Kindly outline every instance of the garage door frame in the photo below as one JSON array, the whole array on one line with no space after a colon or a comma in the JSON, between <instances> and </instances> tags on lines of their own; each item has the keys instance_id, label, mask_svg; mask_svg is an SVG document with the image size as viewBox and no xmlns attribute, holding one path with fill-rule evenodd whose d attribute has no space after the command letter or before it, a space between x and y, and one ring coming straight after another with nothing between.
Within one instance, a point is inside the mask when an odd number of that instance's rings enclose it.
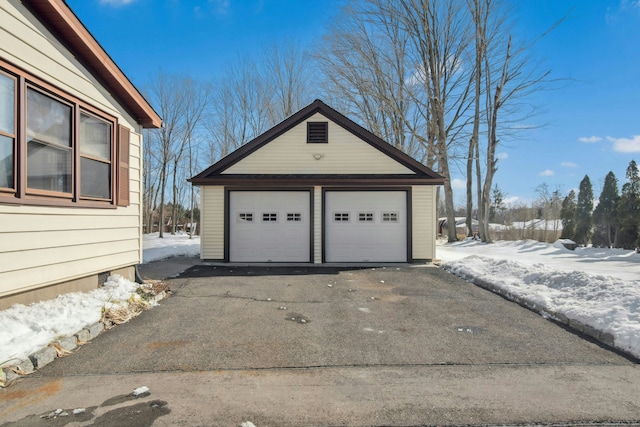
<instances>
[{"instance_id":1,"label":"garage door frame","mask_svg":"<svg viewBox=\"0 0 640 427\"><path fill-rule=\"evenodd\" d=\"M230 204L231 198L231 192L305 192L309 193L309 259L305 263L312 263L313 259L314 237L313 233L314 215L314 206L313 187L238 187L225 187L224 202L224 262L230 263L230 247L231 243L230 238L231 232L230 228L231 220L231 208ZM265 260L264 262L269 262Z\"/></svg>"},{"instance_id":2,"label":"garage door frame","mask_svg":"<svg viewBox=\"0 0 640 427\"><path fill-rule=\"evenodd\" d=\"M326 192L405 192L406 196L406 262L409 263L413 261L412 254L412 206L411 202L412 198L412 187L401 187L322 187L322 194L322 263L326 263L327 225L328 218L326 212ZM353 262L362 264L364 262Z\"/></svg>"}]
</instances>

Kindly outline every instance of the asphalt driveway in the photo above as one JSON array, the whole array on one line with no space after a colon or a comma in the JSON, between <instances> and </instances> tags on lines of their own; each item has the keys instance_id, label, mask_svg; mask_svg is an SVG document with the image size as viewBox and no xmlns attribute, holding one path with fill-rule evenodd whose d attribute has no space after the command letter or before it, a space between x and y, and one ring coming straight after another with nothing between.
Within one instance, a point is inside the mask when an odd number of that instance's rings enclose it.
<instances>
[{"instance_id":1,"label":"asphalt driveway","mask_svg":"<svg viewBox=\"0 0 640 427\"><path fill-rule=\"evenodd\" d=\"M56 360L11 389L36 388L53 381L62 382L61 388L77 390L87 386L94 394L63 398L61 391L48 396L42 412L58 406L95 406L112 396L91 380L108 383L111 394L129 380L129 388L149 384L152 394L146 399L162 399L168 412L152 419L155 425L238 425L247 419L260 426L313 425L409 425L601 422L615 420L634 422L640 420L640 370L631 361L570 332L517 305L433 267L340 268L320 267L232 267L198 264L170 282L175 294L129 323L110 330L79 349L74 355ZM25 422L30 406L11 409L21 401L3 399L0 393L0 412Z\"/></svg>"}]
</instances>

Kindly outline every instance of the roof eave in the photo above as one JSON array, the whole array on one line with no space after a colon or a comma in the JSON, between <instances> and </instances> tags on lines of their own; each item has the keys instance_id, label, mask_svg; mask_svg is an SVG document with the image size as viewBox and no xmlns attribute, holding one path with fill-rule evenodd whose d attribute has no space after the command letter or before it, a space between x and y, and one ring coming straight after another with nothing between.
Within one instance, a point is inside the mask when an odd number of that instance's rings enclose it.
<instances>
[{"instance_id":1,"label":"roof eave","mask_svg":"<svg viewBox=\"0 0 640 427\"><path fill-rule=\"evenodd\" d=\"M402 176L394 175L390 176L378 175L338 175L326 176L322 175L318 176L310 175L217 175L213 177L197 178L196 177L186 180L194 185L208 185L227 186L232 185L271 186L275 185L292 186L327 185L334 185L338 186L351 185L376 186L387 185L391 186L406 185L444 185L444 179L410 175Z\"/></svg>"}]
</instances>

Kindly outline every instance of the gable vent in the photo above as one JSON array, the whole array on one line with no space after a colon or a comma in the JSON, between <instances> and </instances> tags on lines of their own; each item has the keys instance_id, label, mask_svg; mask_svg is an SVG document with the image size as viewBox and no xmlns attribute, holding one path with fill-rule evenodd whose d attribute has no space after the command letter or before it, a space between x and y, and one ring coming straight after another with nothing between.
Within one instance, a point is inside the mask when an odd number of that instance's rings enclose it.
<instances>
[{"instance_id":1,"label":"gable vent","mask_svg":"<svg viewBox=\"0 0 640 427\"><path fill-rule=\"evenodd\" d=\"M307 143L328 143L328 122L307 122Z\"/></svg>"}]
</instances>

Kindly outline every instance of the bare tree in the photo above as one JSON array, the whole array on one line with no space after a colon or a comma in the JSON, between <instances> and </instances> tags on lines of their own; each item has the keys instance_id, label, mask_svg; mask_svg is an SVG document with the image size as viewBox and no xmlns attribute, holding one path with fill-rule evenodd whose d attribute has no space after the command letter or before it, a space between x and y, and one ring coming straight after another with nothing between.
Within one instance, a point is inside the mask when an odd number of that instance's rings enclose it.
<instances>
[{"instance_id":1,"label":"bare tree","mask_svg":"<svg viewBox=\"0 0 640 427\"><path fill-rule=\"evenodd\" d=\"M293 42L283 44L274 44L264 49L263 57L264 72L263 76L267 87L266 89L271 99L268 114L270 124L275 124L292 115L310 102L309 96L311 79L309 63L304 52L299 45Z\"/></svg>"},{"instance_id":2,"label":"bare tree","mask_svg":"<svg viewBox=\"0 0 640 427\"><path fill-rule=\"evenodd\" d=\"M428 107L435 136L438 171L446 178L444 186L445 203L448 228L447 233L449 242L457 240L453 194L451 183L450 163L468 120L467 114L472 97L470 92L473 70L465 63L472 38L467 11L458 0L395 0L388 2L388 13L399 16L401 24L410 36L409 41L412 47L414 65L416 73L423 85L428 101Z\"/></svg>"},{"instance_id":3,"label":"bare tree","mask_svg":"<svg viewBox=\"0 0 640 427\"><path fill-rule=\"evenodd\" d=\"M159 206L159 237L163 238L165 219L165 198L170 164L181 135L182 118L185 104L180 90L179 77L175 75L167 75L160 71L154 79L149 83L149 91L153 103L163 120L163 126L151 134L157 151L156 155L158 160L160 201Z\"/></svg>"},{"instance_id":4,"label":"bare tree","mask_svg":"<svg viewBox=\"0 0 640 427\"><path fill-rule=\"evenodd\" d=\"M479 235L484 242L491 242L488 217L491 200L491 189L497 168L496 150L500 141L500 134L507 134L513 131L509 125L522 120L532 112L519 102L531 94L542 89L550 74L550 70L539 70L526 54L530 45L520 45L514 48L514 40L501 16L498 0L474 0L475 5L484 4L488 11L486 16L493 17L494 32L491 37L484 38L487 42L484 50L483 67L481 71L483 76L485 97L485 113L487 142L485 156L485 172L482 193L479 203ZM487 31L488 26L484 25L479 31Z\"/></svg>"},{"instance_id":5,"label":"bare tree","mask_svg":"<svg viewBox=\"0 0 640 427\"><path fill-rule=\"evenodd\" d=\"M163 127L151 133L151 138L157 163L157 168L159 175L158 189L160 197L158 218L159 224L159 236L163 238L166 221L165 209L166 205L166 193L169 182L172 186L172 194L173 198L171 218L172 232L175 232L176 223L178 214L176 210L180 200L184 185L178 179L178 170L184 154L191 155L191 151L186 149L197 127L209 98L209 86L185 76L164 74L161 70L149 84L149 93L152 101L163 120Z\"/></svg>"},{"instance_id":6,"label":"bare tree","mask_svg":"<svg viewBox=\"0 0 640 427\"><path fill-rule=\"evenodd\" d=\"M398 148L422 161L429 163L433 157L429 139L424 132L429 113L428 109L420 109L416 101L419 95L410 93L416 88L420 89L420 85L416 84L415 71L409 62L409 36L400 24L398 15L389 13L385 0L370 0L361 2L353 2L343 9L341 17L334 23L315 57L321 65L327 82L325 86L331 97L335 97L342 108L371 131Z\"/></svg>"},{"instance_id":7,"label":"bare tree","mask_svg":"<svg viewBox=\"0 0 640 427\"><path fill-rule=\"evenodd\" d=\"M295 112L311 101L309 97L311 79L309 66L304 53L298 46L293 44L275 45L265 49L263 55L257 58L241 57L228 67L226 73L216 80L211 96L211 108L204 121L203 125L208 135L207 157L211 164L257 136Z\"/></svg>"},{"instance_id":8,"label":"bare tree","mask_svg":"<svg viewBox=\"0 0 640 427\"><path fill-rule=\"evenodd\" d=\"M189 171L193 173L193 151L191 146L194 135L209 101L210 88L209 84L193 80L191 77L186 77L178 81L179 89L181 93L181 99L184 104L181 108L182 114L179 139L172 154L173 201L172 210L172 234L175 234L177 225L177 207L181 199L179 192L184 186L187 180L183 179L177 180L178 170L184 154L188 154ZM192 200L190 204L194 204Z\"/></svg>"}]
</instances>

